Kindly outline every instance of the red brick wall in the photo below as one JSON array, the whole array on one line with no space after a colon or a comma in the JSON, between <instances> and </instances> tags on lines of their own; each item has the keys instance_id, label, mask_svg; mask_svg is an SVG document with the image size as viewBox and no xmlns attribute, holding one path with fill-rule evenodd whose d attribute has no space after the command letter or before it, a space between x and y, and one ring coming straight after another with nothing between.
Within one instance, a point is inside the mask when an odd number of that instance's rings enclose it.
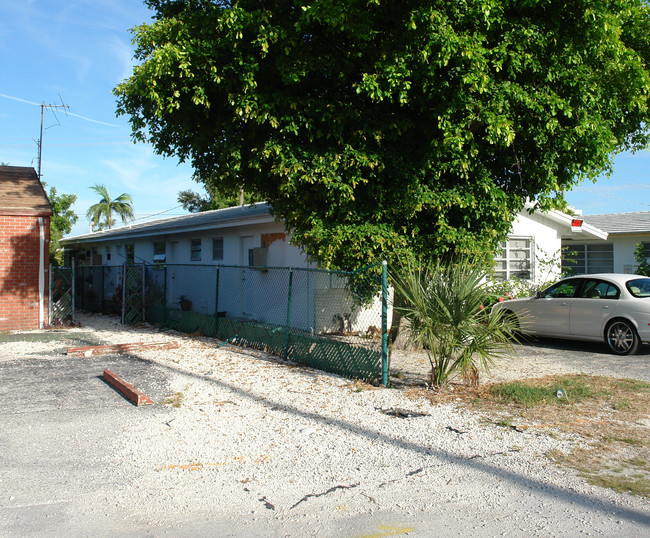
<instances>
[{"instance_id":1,"label":"red brick wall","mask_svg":"<svg viewBox=\"0 0 650 538\"><path fill-rule=\"evenodd\" d=\"M32 216L8 216L0 215L0 330L30 329L39 327L39 269L40 241L39 218ZM44 249L45 274L44 279L44 322L47 323L47 308L49 280L48 272L49 262L49 217L42 217L46 242Z\"/></svg>"}]
</instances>

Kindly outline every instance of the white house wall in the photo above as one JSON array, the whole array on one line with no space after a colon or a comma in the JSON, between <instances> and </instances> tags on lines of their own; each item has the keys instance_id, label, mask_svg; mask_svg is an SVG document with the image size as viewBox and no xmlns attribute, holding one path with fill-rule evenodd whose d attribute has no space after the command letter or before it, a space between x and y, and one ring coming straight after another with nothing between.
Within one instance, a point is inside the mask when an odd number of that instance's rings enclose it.
<instances>
[{"instance_id":1,"label":"white house wall","mask_svg":"<svg viewBox=\"0 0 650 538\"><path fill-rule=\"evenodd\" d=\"M165 242L166 267L154 276L157 282L167 277L167 307L178 308L180 296L184 296L192 302L192 311L204 314L212 314L216 306L220 313L229 317L281 326L286 324L289 282L289 272L285 269L272 269L294 267L290 320L290 325L295 329L318 334L339 331L343 319L346 331L365 333L371 325L379 329L381 322L381 301L377 300L368 308L358 308L345 287L345 279L325 272L300 270L313 267L300 249L290 244L282 223L266 222L210 230L141 237L84 244L89 253L94 249L102 256L102 264L115 267L117 276L125 260L127 243L134 246L134 263L154 264L154 242ZM240 267L248 265L248 249L262 248L263 238L267 246L265 266L270 270ZM223 260L213 260L212 239L223 237ZM196 239L201 239L201 260L191 260L191 242ZM219 296L217 301L216 265L219 265ZM106 259L106 246L111 250L111 260Z\"/></svg>"},{"instance_id":2,"label":"white house wall","mask_svg":"<svg viewBox=\"0 0 650 538\"><path fill-rule=\"evenodd\" d=\"M637 244L650 241L648 234L641 234L637 235L610 236L612 240L607 242L613 243L614 272L621 273L634 273L638 265L634 258L634 253Z\"/></svg>"},{"instance_id":3,"label":"white house wall","mask_svg":"<svg viewBox=\"0 0 650 538\"><path fill-rule=\"evenodd\" d=\"M242 253L242 238L250 238L251 248L260 247L263 234L277 234L284 233L283 225L279 223L267 223L263 224L233 227L207 231L160 235L114 241L105 241L95 244L87 244L86 249L90 252L94 246L102 256L102 265L121 265L125 262L126 244L134 244L135 263L154 264L154 242L164 241L166 245L166 263L175 264L242 265L242 259L248 260L248 253ZM270 244L268 251L267 266L311 267L299 248L289 244L287 237L283 240L279 239ZM220 260L212 260L212 239L222 237L224 244L224 258ZM201 239L201 260L191 260L191 242L195 239ZM111 260L106 260L106 246L111 249ZM87 264L92 264L90 257Z\"/></svg>"},{"instance_id":4,"label":"white house wall","mask_svg":"<svg viewBox=\"0 0 650 538\"><path fill-rule=\"evenodd\" d=\"M534 241L535 253L532 261L533 269L533 280L536 284L559 278L561 271L559 254L562 246L561 236L563 227L542 214L536 213L531 214L525 213L520 213L513 223L510 237L531 237ZM556 256L557 264L547 267L541 261Z\"/></svg>"}]
</instances>

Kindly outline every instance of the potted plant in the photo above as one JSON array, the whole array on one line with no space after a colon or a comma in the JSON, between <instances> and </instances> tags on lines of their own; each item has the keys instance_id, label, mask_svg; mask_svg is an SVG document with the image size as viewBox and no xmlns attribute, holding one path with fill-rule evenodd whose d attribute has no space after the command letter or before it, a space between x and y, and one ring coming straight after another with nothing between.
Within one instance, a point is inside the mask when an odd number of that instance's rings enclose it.
<instances>
[{"instance_id":1,"label":"potted plant","mask_svg":"<svg viewBox=\"0 0 650 538\"><path fill-rule=\"evenodd\" d=\"M181 311L190 311L192 307L192 302L188 297L184 295L180 295L178 299L181 309Z\"/></svg>"}]
</instances>

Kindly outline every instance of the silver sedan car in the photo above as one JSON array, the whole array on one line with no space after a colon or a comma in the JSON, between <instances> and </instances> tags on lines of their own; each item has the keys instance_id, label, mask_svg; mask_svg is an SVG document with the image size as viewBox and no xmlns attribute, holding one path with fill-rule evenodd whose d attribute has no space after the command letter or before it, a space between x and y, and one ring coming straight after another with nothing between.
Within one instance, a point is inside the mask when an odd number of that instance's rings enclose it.
<instances>
[{"instance_id":1,"label":"silver sedan car","mask_svg":"<svg viewBox=\"0 0 650 538\"><path fill-rule=\"evenodd\" d=\"M501 309L512 314L522 333L527 334L586 341L604 341L613 353L622 355L635 354L643 343L650 343L650 278L637 275L608 273L585 275L566 278L529 298L508 300L496 304L492 309Z\"/></svg>"}]
</instances>

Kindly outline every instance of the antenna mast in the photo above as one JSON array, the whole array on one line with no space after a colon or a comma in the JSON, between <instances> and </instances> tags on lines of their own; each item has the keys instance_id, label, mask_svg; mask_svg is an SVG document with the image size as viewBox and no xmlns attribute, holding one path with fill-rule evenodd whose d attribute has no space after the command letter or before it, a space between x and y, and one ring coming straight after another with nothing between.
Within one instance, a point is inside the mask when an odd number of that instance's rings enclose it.
<instances>
[{"instance_id":1,"label":"antenna mast","mask_svg":"<svg viewBox=\"0 0 650 538\"><path fill-rule=\"evenodd\" d=\"M39 181L41 178L42 153L43 135L43 131L44 109L48 108L54 112L56 118L56 110L61 109L67 113L70 107L64 103L61 98L61 105L51 104L46 105L43 101L40 106L41 111L40 136L38 142L38 175ZM58 117L57 120L58 123Z\"/></svg>"}]
</instances>

